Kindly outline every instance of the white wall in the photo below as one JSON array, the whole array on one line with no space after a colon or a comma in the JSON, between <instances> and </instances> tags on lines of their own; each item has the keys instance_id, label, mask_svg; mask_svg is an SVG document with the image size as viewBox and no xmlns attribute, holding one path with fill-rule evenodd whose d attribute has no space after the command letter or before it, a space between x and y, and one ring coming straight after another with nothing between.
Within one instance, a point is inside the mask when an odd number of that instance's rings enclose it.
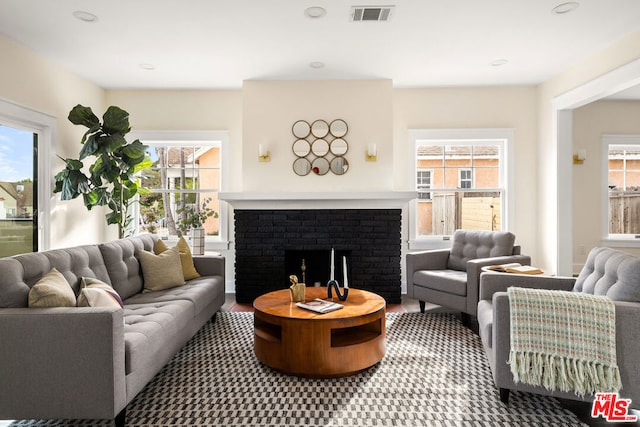
<instances>
[{"instance_id":1,"label":"white wall","mask_svg":"<svg viewBox=\"0 0 640 427\"><path fill-rule=\"evenodd\" d=\"M573 256L574 272L579 271L585 262L588 251L595 246L612 245L612 242L601 242L602 232L600 225L603 221L602 178L606 172L603 165L602 150L602 134L640 134L640 101L613 101L603 100L588 104L573 111L573 151L580 149L587 149L587 158L583 164L573 166ZM640 249L624 248L623 250L640 255Z\"/></svg>"},{"instance_id":2,"label":"white wall","mask_svg":"<svg viewBox=\"0 0 640 427\"><path fill-rule=\"evenodd\" d=\"M30 109L57 118L57 131L53 153L63 157L77 157L81 147L80 141L85 129L73 125L66 119L70 110L78 103L92 107L97 114L101 115L104 109L105 101L104 90L84 79L65 70L56 64L36 54L4 36L0 35L0 55L2 62L0 69L0 98ZM59 195L51 196L51 238L50 243L52 248L72 246L117 238L117 230L115 226L109 229L105 228L104 211L100 209L88 212L80 199L70 201L60 202ZM53 176L64 167L64 163L56 158L52 171L52 176L40 178L44 180L53 180Z\"/></svg>"}]
</instances>

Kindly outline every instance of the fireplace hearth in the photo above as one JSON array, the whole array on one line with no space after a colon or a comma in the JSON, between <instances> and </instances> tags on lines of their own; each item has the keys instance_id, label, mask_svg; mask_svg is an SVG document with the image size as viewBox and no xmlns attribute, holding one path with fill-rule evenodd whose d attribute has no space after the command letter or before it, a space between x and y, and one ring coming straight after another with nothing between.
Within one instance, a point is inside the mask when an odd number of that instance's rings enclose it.
<instances>
[{"instance_id":1,"label":"fireplace hearth","mask_svg":"<svg viewBox=\"0 0 640 427\"><path fill-rule=\"evenodd\" d=\"M336 278L342 285L342 257L347 256L350 287L372 291L382 296L389 303L400 303L401 291L401 209L235 209L235 241L236 259L235 266L236 300L241 303L249 303L262 294L289 286L289 274L296 274L301 281L300 255L318 255L319 261L309 259L313 265L307 265L307 285L312 286L316 281L325 287L329 276L330 252L333 247L336 254ZM325 263L324 274L322 265L316 267L315 262ZM287 266L287 256L293 260ZM326 254L325 262L322 254Z\"/></svg>"}]
</instances>

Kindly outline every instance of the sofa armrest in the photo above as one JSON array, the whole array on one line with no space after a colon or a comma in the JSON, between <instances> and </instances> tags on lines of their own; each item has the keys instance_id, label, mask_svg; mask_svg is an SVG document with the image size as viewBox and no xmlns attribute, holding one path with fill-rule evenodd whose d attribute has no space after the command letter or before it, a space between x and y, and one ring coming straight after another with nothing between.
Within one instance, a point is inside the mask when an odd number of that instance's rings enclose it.
<instances>
[{"instance_id":1,"label":"sofa armrest","mask_svg":"<svg viewBox=\"0 0 640 427\"><path fill-rule=\"evenodd\" d=\"M218 276L225 277L225 257L218 255L205 255L201 256L194 256L193 259L195 267L199 274L203 276Z\"/></svg>"},{"instance_id":2,"label":"sofa armrest","mask_svg":"<svg viewBox=\"0 0 640 427\"><path fill-rule=\"evenodd\" d=\"M571 277L557 277L538 275L529 275L494 272L482 272L480 279L480 291L479 300L492 300L493 296L496 292L506 292L508 287L513 286L527 288L531 288L555 290L565 290L567 291L572 289L576 279Z\"/></svg>"},{"instance_id":3,"label":"sofa armrest","mask_svg":"<svg viewBox=\"0 0 640 427\"><path fill-rule=\"evenodd\" d=\"M0 402L0 419L103 418L114 418L126 405L124 326L123 310L118 308L69 307L65 308L22 308L0 309Z\"/></svg>"},{"instance_id":4,"label":"sofa armrest","mask_svg":"<svg viewBox=\"0 0 640 427\"><path fill-rule=\"evenodd\" d=\"M620 371L623 388L620 392L621 396L632 399L632 407L640 409L640 356L640 328L636 327L640 324L640 303L634 302L626 302L614 301L616 313L616 342L617 362Z\"/></svg>"},{"instance_id":5,"label":"sofa armrest","mask_svg":"<svg viewBox=\"0 0 640 427\"><path fill-rule=\"evenodd\" d=\"M447 269L447 262L449 257L450 251L449 249L439 249L435 250L431 250L411 253L406 253L407 277L411 277L415 271L424 270L440 270Z\"/></svg>"}]
</instances>

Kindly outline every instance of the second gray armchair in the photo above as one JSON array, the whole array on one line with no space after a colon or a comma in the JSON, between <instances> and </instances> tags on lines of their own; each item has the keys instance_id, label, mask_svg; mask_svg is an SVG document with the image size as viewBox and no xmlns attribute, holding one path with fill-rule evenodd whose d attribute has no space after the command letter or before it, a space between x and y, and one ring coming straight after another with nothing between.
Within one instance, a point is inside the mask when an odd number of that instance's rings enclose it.
<instances>
[{"instance_id":1,"label":"second gray armchair","mask_svg":"<svg viewBox=\"0 0 640 427\"><path fill-rule=\"evenodd\" d=\"M479 278L484 266L512 263L519 263L523 265L530 265L530 256L520 255L520 246L515 245L515 234L508 232L500 232L465 230L457 230L454 234L451 249L433 250L406 254L407 297L418 299L422 313L425 309L425 303L428 302L461 311L463 323L468 324L469 315L476 316L479 292Z\"/></svg>"}]
</instances>

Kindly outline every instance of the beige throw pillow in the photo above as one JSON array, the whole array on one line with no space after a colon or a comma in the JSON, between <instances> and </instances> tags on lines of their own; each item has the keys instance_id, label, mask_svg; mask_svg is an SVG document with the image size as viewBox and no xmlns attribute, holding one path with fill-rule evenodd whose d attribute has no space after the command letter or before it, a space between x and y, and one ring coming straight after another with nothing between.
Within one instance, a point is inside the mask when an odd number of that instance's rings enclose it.
<instances>
[{"instance_id":1,"label":"beige throw pillow","mask_svg":"<svg viewBox=\"0 0 640 427\"><path fill-rule=\"evenodd\" d=\"M144 287L143 292L149 292L162 290L184 285L185 283L181 263L180 255L177 246L165 251L158 255L142 250L136 251L136 256L140 262L143 274L144 282Z\"/></svg>"},{"instance_id":2,"label":"beige throw pillow","mask_svg":"<svg viewBox=\"0 0 640 427\"><path fill-rule=\"evenodd\" d=\"M121 298L117 292L108 284L98 279L82 277L81 281L82 287L78 296L77 303L77 307L110 307L123 308L123 303Z\"/></svg>"},{"instance_id":3,"label":"beige throw pillow","mask_svg":"<svg viewBox=\"0 0 640 427\"><path fill-rule=\"evenodd\" d=\"M184 237L181 236L176 246L180 254L181 261L184 278L185 281L200 277L200 274L196 270L190 248ZM161 240L158 240L154 246L154 251L157 256L170 248Z\"/></svg>"},{"instance_id":4,"label":"beige throw pillow","mask_svg":"<svg viewBox=\"0 0 640 427\"><path fill-rule=\"evenodd\" d=\"M35 283L29 292L28 299L28 306L31 308L54 307L72 307L76 306L76 298L73 290L63 275L57 269L53 268L52 270Z\"/></svg>"}]
</instances>

